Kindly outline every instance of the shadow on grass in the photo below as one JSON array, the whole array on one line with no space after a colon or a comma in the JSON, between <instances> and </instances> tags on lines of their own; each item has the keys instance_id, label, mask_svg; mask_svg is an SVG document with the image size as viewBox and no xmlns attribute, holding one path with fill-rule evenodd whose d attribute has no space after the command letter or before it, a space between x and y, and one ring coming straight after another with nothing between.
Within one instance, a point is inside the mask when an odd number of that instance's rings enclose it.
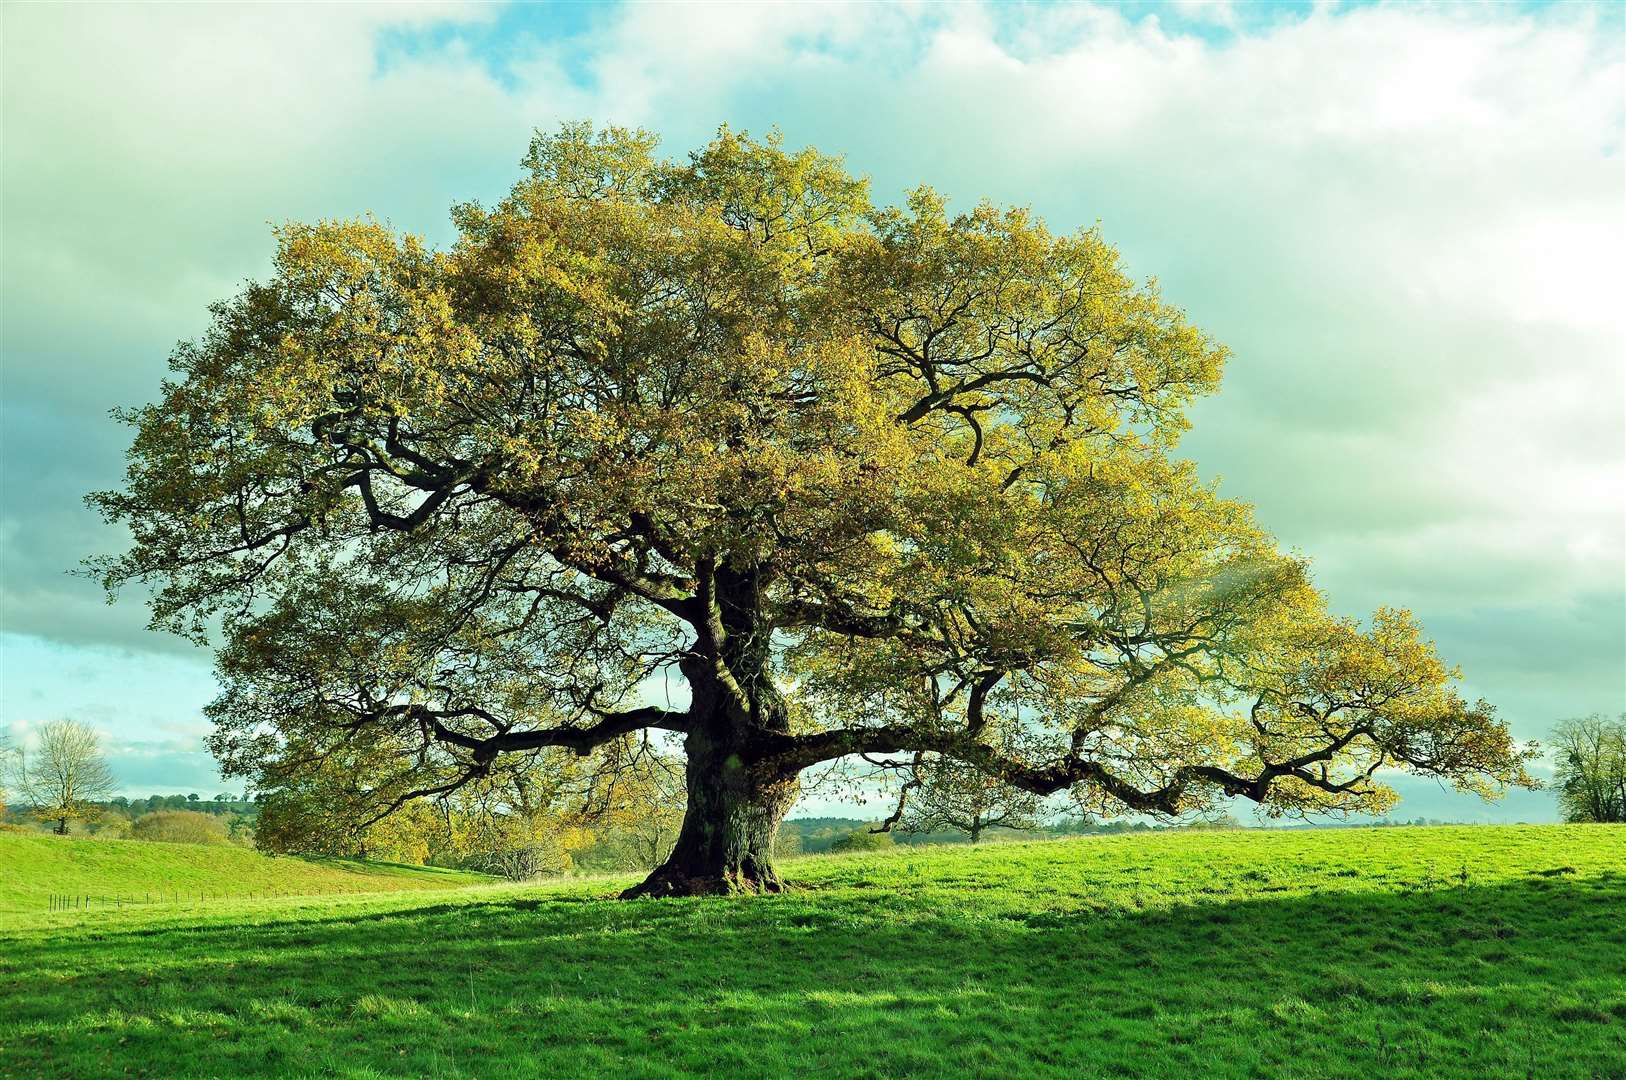
<instances>
[{"instance_id":1,"label":"shadow on grass","mask_svg":"<svg viewBox=\"0 0 1626 1080\"><path fill-rule=\"evenodd\" d=\"M1222 901L1155 910L1091 914L1010 903L953 904L871 889L744 900L620 903L577 898L496 897L242 925L95 927L13 936L0 963L0 1075L397 1076L941 1075L1143 1075L1626 1076L1626 876L1558 876L1406 894L1349 892Z\"/></svg>"}]
</instances>

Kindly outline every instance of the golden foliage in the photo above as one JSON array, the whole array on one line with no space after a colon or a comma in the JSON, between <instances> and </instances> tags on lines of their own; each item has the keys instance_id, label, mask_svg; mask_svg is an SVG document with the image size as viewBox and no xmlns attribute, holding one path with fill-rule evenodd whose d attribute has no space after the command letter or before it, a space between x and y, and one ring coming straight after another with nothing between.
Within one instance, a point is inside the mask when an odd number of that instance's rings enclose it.
<instances>
[{"instance_id":1,"label":"golden foliage","mask_svg":"<svg viewBox=\"0 0 1626 1080\"><path fill-rule=\"evenodd\" d=\"M289 779L327 768L362 770L373 794L450 793L488 776L499 754L554 746L588 752L649 726L731 740L781 771L851 752L898 748L947 755L1036 794L1070 786L1088 802L1170 812L1241 794L1281 811L1386 808L1385 768L1412 768L1481 792L1528 781L1520 750L1484 703L1470 706L1407 614L1381 610L1368 628L1330 616L1301 559L1280 553L1250 515L1171 455L1192 400L1216 388L1227 353L1124 267L1097 230L1057 234L1029 210L981 204L959 213L926 187L898 207L878 207L836 158L727 130L683 163L658 159L649 133L575 125L536 139L508 198L456 207L457 244L440 252L369 219L282 227L273 278L218 306L210 333L177 350L163 400L128 416L138 429L126 486L92 500L136 535L132 552L101 567L110 588L135 578L155 585L154 624L203 638L216 618L227 630L213 747L230 770ZM651 681L681 680L709 712L641 706Z\"/></svg>"}]
</instances>

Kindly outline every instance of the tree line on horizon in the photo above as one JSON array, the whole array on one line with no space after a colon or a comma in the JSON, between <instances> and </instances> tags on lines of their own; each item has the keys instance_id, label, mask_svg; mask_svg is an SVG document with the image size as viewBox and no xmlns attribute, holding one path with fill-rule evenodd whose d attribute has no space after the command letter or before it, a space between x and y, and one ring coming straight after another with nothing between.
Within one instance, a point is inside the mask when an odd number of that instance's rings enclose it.
<instances>
[{"instance_id":1,"label":"tree line on horizon","mask_svg":"<svg viewBox=\"0 0 1626 1080\"><path fill-rule=\"evenodd\" d=\"M603 772L584 768L574 784L561 782L558 772L511 771L456 798L422 802L402 813L369 818L365 803L338 783L248 795L157 794L135 798L119 795L93 727L63 719L39 725L32 757L0 734L0 827L35 827L66 836L72 826L93 837L188 843L234 843L274 853L345 856L476 869L518 879L570 870L631 870L655 867L681 824L685 799L680 765L653 752L615 775L616 785L602 789ZM947 843L975 843L987 836L1001 839L1130 833L1175 828L1241 828L1230 815L1166 825L1052 812L1026 792L993 784L977 771L938 766L905 775L896 810L887 818L791 817L782 822L775 849L778 856ZM1567 822L1626 823L1626 713L1614 719L1595 714L1559 721L1548 746L1556 770L1552 785ZM1382 820L1374 824L1448 824L1420 817L1409 822ZM8 783L25 801L7 807Z\"/></svg>"}]
</instances>

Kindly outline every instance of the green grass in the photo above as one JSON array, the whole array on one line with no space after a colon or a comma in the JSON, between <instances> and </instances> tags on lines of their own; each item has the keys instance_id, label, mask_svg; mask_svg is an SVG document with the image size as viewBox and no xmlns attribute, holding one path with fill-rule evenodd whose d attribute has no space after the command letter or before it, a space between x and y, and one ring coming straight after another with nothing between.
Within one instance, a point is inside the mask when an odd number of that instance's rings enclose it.
<instances>
[{"instance_id":1,"label":"green grass","mask_svg":"<svg viewBox=\"0 0 1626 1080\"><path fill-rule=\"evenodd\" d=\"M88 897L93 911L121 902L180 901L215 903L222 897L245 897L273 892L305 895L443 888L485 881L482 876L432 868L346 860L318 860L271 856L231 845L201 845L83 839L0 832L0 925L9 916L47 911L50 896Z\"/></svg>"},{"instance_id":2,"label":"green grass","mask_svg":"<svg viewBox=\"0 0 1626 1080\"><path fill-rule=\"evenodd\" d=\"M786 897L623 902L608 899L621 880L303 901L254 901L191 913L153 910L39 918L0 932L0 1076L358 1077L979 1076L1542 1077L1626 1077L1626 828L1542 826L1250 833L1175 833L803 859L785 868L801 888Z\"/></svg>"}]
</instances>

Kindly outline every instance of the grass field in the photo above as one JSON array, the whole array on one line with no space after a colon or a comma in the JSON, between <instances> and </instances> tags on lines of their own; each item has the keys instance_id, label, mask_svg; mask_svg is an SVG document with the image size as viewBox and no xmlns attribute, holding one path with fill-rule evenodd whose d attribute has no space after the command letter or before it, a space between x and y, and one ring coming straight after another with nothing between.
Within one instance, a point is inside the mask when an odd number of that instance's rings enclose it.
<instances>
[{"instance_id":1,"label":"grass field","mask_svg":"<svg viewBox=\"0 0 1626 1080\"><path fill-rule=\"evenodd\" d=\"M312 900L248 901L186 913L159 909L0 920L0 1076L363 1077L963 1076L1626 1077L1626 828L1545 826L1141 835L800 859L786 868L798 891L772 898L616 902L620 880Z\"/></svg>"},{"instance_id":2,"label":"grass field","mask_svg":"<svg viewBox=\"0 0 1626 1080\"><path fill-rule=\"evenodd\" d=\"M195 902L214 903L224 897L246 897L271 893L311 895L444 888L481 882L482 876L441 869L344 860L316 860L270 856L232 845L204 845L82 839L0 832L0 925L9 916L47 911L50 896L88 897L92 912L122 902Z\"/></svg>"}]
</instances>

